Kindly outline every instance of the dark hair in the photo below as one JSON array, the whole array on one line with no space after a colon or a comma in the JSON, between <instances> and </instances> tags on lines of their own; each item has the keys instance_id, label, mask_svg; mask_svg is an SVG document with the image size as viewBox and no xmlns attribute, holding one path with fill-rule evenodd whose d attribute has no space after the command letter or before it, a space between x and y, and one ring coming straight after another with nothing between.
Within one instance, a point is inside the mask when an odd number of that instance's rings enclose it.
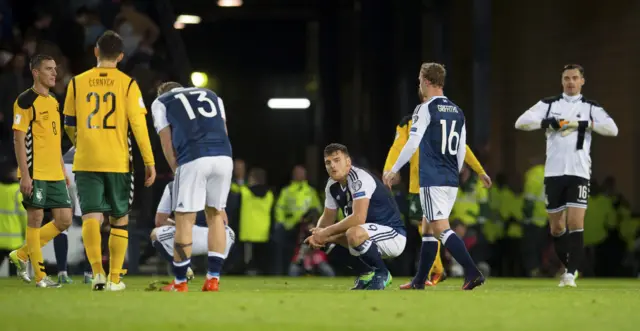
<instances>
[{"instance_id":1,"label":"dark hair","mask_svg":"<svg viewBox=\"0 0 640 331\"><path fill-rule=\"evenodd\" d=\"M101 35L97 41L97 46L99 50L99 54L100 58L111 60L115 60L123 51L124 47L122 38L114 31L109 30L105 32Z\"/></svg>"},{"instance_id":2,"label":"dark hair","mask_svg":"<svg viewBox=\"0 0 640 331\"><path fill-rule=\"evenodd\" d=\"M338 143L332 143L328 145L327 145L324 150L324 156L329 156L339 151L348 156L350 155L346 146Z\"/></svg>"},{"instance_id":3,"label":"dark hair","mask_svg":"<svg viewBox=\"0 0 640 331\"><path fill-rule=\"evenodd\" d=\"M44 54L35 54L30 60L29 64L30 70L38 69L43 61L49 60L53 60L55 59L51 56Z\"/></svg>"},{"instance_id":4,"label":"dark hair","mask_svg":"<svg viewBox=\"0 0 640 331\"><path fill-rule=\"evenodd\" d=\"M183 86L182 85L176 82L170 81L169 82L165 82L159 85L159 87L157 89L157 95L159 96L165 93L170 91L175 88L180 88Z\"/></svg>"},{"instance_id":5,"label":"dark hair","mask_svg":"<svg viewBox=\"0 0 640 331\"><path fill-rule=\"evenodd\" d=\"M582 77L584 77L584 69L581 65L577 64L568 64L563 67L563 72L567 70L571 70L576 69L578 70Z\"/></svg>"},{"instance_id":6,"label":"dark hair","mask_svg":"<svg viewBox=\"0 0 640 331\"><path fill-rule=\"evenodd\" d=\"M253 179L257 184L261 185L265 185L267 181L267 174L265 170L261 168L253 168L248 172L248 177Z\"/></svg>"}]
</instances>

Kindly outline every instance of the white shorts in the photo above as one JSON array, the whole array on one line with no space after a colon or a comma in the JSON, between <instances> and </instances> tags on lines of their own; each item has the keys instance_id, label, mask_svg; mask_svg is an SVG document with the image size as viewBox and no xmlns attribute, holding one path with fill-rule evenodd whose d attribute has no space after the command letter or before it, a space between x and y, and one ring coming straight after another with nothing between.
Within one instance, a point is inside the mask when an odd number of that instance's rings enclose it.
<instances>
[{"instance_id":1,"label":"white shorts","mask_svg":"<svg viewBox=\"0 0 640 331\"><path fill-rule=\"evenodd\" d=\"M448 219L456 200L458 189L457 187L439 186L435 186L431 187L420 187L420 197L423 214L427 221L429 222L437 220Z\"/></svg>"},{"instance_id":2,"label":"white shorts","mask_svg":"<svg viewBox=\"0 0 640 331\"><path fill-rule=\"evenodd\" d=\"M193 226L192 235L192 256L207 255L208 251L208 227ZM156 229L156 238L164 247L169 254L173 256L175 231L175 226L161 226ZM233 230L227 226L225 227L226 237L226 246L224 254L225 259L228 255L230 250L235 241L235 234Z\"/></svg>"},{"instance_id":3,"label":"white shorts","mask_svg":"<svg viewBox=\"0 0 640 331\"><path fill-rule=\"evenodd\" d=\"M68 188L68 192L70 196L72 204L73 211L73 215L76 216L81 217L82 213L80 209L80 205L75 182L75 175L72 170L73 164L65 164L65 173L68 178L70 182Z\"/></svg>"},{"instance_id":4,"label":"white shorts","mask_svg":"<svg viewBox=\"0 0 640 331\"><path fill-rule=\"evenodd\" d=\"M360 224L359 226L366 230L369 236L369 240L375 242L383 259L397 257L403 252L406 245L406 238L404 235L400 234L394 229L388 226L371 223ZM351 248L349 248L352 255L357 255L357 252Z\"/></svg>"},{"instance_id":5,"label":"white shorts","mask_svg":"<svg viewBox=\"0 0 640 331\"><path fill-rule=\"evenodd\" d=\"M199 158L182 165L177 168L173 187L173 204L172 209L177 212L197 212L203 209L203 205L221 210L226 207L226 201L230 190L233 168L233 161L231 157L225 156L211 156Z\"/></svg>"}]
</instances>

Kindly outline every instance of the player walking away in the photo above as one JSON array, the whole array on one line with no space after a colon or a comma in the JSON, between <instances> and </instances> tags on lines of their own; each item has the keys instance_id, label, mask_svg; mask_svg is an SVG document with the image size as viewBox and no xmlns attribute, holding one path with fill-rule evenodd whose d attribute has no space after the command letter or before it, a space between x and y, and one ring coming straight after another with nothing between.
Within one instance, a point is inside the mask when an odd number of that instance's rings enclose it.
<instances>
[{"instance_id":1,"label":"player walking away","mask_svg":"<svg viewBox=\"0 0 640 331\"><path fill-rule=\"evenodd\" d=\"M13 124L15 153L18 163L18 176L20 180L20 189L23 195L23 204L27 212L28 222L26 232L26 245L10 253L10 261L16 265L19 277L26 282L31 282L26 270L27 261L30 260L35 272L36 287L62 287L46 275L41 248L47 243L70 226L72 220L71 211L71 203L66 184L61 147L62 132L60 122L59 104L54 96L48 91L56 84L56 64L52 57L45 55L36 55L31 59L30 67L35 85L19 95L14 105L14 120ZM41 227L44 216L44 210L52 210L54 220Z\"/></svg>"},{"instance_id":2,"label":"player walking away","mask_svg":"<svg viewBox=\"0 0 640 331\"><path fill-rule=\"evenodd\" d=\"M232 148L227 134L225 109L221 99L211 90L199 88L183 88L179 83L167 82L158 87L158 98L152 103L152 109L155 127L159 135L165 157L175 176L173 187L173 210L175 214L175 238L173 260L174 281L162 289L166 291L188 292L186 273L190 265L190 258L192 254L193 228L197 212L205 208L208 229L208 271L202 291L218 291L220 274L225 257L226 241L224 218L224 210L230 189L233 169Z\"/></svg>"},{"instance_id":3,"label":"player walking away","mask_svg":"<svg viewBox=\"0 0 640 331\"><path fill-rule=\"evenodd\" d=\"M161 256L171 264L173 261L173 253L174 241L176 229L175 222L172 218L173 194L172 196L174 182L172 181L166 185L162 196L157 208L155 219L156 228L152 230L150 237L152 244ZM192 256L204 255L208 253L208 230L204 209L196 212L195 225L192 230L192 239L193 241ZM226 213L223 210L223 218L225 223L226 245L224 252L224 259L226 259L235 241L235 233L228 225ZM193 270L189 267L186 274L187 280L192 280L194 276Z\"/></svg>"},{"instance_id":4,"label":"player walking away","mask_svg":"<svg viewBox=\"0 0 640 331\"><path fill-rule=\"evenodd\" d=\"M424 217L430 223L429 227L451 254L455 260L461 264L465 271L465 280L462 289L470 290L484 283L485 279L470 256L463 241L450 229L449 216L456 199L459 183L459 174L465 158L465 150L459 150L460 146L466 146L466 131L464 114L460 108L443 95L446 72L443 65L435 63L424 63L421 67L419 78L421 91L428 101L422 104L413 115L410 136L392 168L384 177L385 184L390 185L397 173L411 158L419 146L419 166L420 198ZM427 275L432 266L435 249L423 247L437 239L428 236L423 242L417 274L412 280L410 288L423 289Z\"/></svg>"},{"instance_id":5,"label":"player walking away","mask_svg":"<svg viewBox=\"0 0 640 331\"><path fill-rule=\"evenodd\" d=\"M154 161L145 118L146 110L137 82L117 69L117 64L123 59L123 42L121 37L112 31L107 31L98 40L94 52L97 59L97 66L73 78L69 83L65 103L65 128L76 148L73 167L82 216L82 236L87 256L93 270L92 290L120 291L125 289L125 285L120 278L126 272L123 268L128 242L128 217L133 199L133 173L131 145L129 129L133 131L145 165L145 186L149 187L155 180ZM109 213L111 228L108 246L110 258L108 280L102 265L101 237L100 228L104 218L103 213Z\"/></svg>"},{"instance_id":6,"label":"player walking away","mask_svg":"<svg viewBox=\"0 0 640 331\"><path fill-rule=\"evenodd\" d=\"M353 289L382 290L391 284L392 277L382 259L398 257L403 251L406 244L406 231L400 216L399 209L393 196L381 181L363 169L353 166L346 146L334 143L324 148L325 166L329 176L325 191L325 208L310 236L304 241L314 248L319 248L330 243L335 243L348 248L351 255L359 257L369 268L369 273L359 277ZM346 216L341 222L335 223L339 207Z\"/></svg>"},{"instance_id":7,"label":"player walking away","mask_svg":"<svg viewBox=\"0 0 640 331\"><path fill-rule=\"evenodd\" d=\"M413 222L419 222L416 220L421 219L422 239L423 243L420 256L426 261L434 256L434 262L430 262L433 266L428 272L425 283L426 286L434 286L444 279L444 268L440 256L441 246L439 241L434 238L433 231L430 227L425 217L421 214L420 200L419 191L420 187L419 182L419 150L411 158L410 162L409 205L409 219ZM412 125L412 116L410 115L402 119L396 128L396 135L393 144L388 153L383 172L387 173L395 163L403 147L409 138ZM492 183L490 178L467 144L466 146L465 161L479 176L486 188L490 187ZM422 94L419 87L418 94L422 102L428 101ZM402 288L411 288L411 282L400 286ZM420 280L425 275L420 274L419 276ZM418 104L416 111L420 106Z\"/></svg>"},{"instance_id":8,"label":"player walking away","mask_svg":"<svg viewBox=\"0 0 640 331\"><path fill-rule=\"evenodd\" d=\"M550 230L553 237L556 253L566 268L558 287L576 287L575 280L584 258L583 241L584 218L587 206L591 168L590 148L593 131L605 136L617 136L618 129L614 121L597 102L586 99L580 92L585 82L584 70L580 65L571 64L564 67L562 73L562 81L563 91L562 95L543 99L536 104L519 117L515 124L516 129L527 131L545 129L547 144L544 180L546 200L550 223Z\"/></svg>"}]
</instances>

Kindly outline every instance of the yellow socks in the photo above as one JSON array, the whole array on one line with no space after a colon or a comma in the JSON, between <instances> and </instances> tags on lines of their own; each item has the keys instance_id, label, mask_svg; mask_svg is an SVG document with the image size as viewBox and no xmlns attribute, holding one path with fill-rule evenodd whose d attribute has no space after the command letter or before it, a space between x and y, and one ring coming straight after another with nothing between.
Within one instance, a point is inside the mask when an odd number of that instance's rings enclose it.
<instances>
[{"instance_id":1,"label":"yellow socks","mask_svg":"<svg viewBox=\"0 0 640 331\"><path fill-rule=\"evenodd\" d=\"M46 276L43 258L41 249L40 240L40 228L27 227L26 232L26 245L28 249L28 254L35 273L36 283Z\"/></svg>"},{"instance_id":2,"label":"yellow socks","mask_svg":"<svg viewBox=\"0 0 640 331\"><path fill-rule=\"evenodd\" d=\"M82 237L87 257L91 265L94 276L98 274L105 274L102 264L101 239L100 228L100 222L96 219L87 219L83 221L82 230Z\"/></svg>"},{"instance_id":3,"label":"yellow socks","mask_svg":"<svg viewBox=\"0 0 640 331\"><path fill-rule=\"evenodd\" d=\"M128 232L126 226L112 226L111 228L109 240L110 264L109 271L110 269L110 282L119 283L122 270L128 245Z\"/></svg>"},{"instance_id":4,"label":"yellow socks","mask_svg":"<svg viewBox=\"0 0 640 331\"><path fill-rule=\"evenodd\" d=\"M444 268L442 262L440 254L442 245L440 241L438 241L438 248L435 260L432 268L429 275L429 280L432 273L442 273L444 272Z\"/></svg>"},{"instance_id":5,"label":"yellow socks","mask_svg":"<svg viewBox=\"0 0 640 331\"><path fill-rule=\"evenodd\" d=\"M39 235L40 247L43 247L50 241L60 233L59 229L55 226L53 220L43 226L39 230ZM23 261L27 261L29 258L28 246L29 245L25 244L18 250L17 254L19 258Z\"/></svg>"}]
</instances>

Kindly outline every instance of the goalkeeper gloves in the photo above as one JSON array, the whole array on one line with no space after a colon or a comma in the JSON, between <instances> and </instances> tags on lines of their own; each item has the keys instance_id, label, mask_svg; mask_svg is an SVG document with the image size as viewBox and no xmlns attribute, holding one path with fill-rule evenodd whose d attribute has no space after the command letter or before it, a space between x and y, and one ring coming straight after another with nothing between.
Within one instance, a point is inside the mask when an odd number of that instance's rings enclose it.
<instances>
[{"instance_id":1,"label":"goalkeeper gloves","mask_svg":"<svg viewBox=\"0 0 640 331\"><path fill-rule=\"evenodd\" d=\"M586 130L590 125L590 121L560 121L559 124L561 128L559 129L562 131L562 135L563 137L578 129Z\"/></svg>"}]
</instances>

